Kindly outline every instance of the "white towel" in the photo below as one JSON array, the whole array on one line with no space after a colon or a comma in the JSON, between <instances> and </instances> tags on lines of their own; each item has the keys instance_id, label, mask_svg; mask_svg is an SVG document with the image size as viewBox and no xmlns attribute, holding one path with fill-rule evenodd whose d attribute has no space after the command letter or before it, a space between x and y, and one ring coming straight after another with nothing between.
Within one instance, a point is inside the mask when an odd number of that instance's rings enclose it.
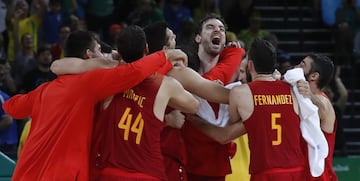
<instances>
[{"instance_id":1,"label":"white towel","mask_svg":"<svg viewBox=\"0 0 360 181\"><path fill-rule=\"evenodd\" d=\"M224 127L228 124L229 120L229 111L228 104L220 104L219 108L218 117L217 119L215 116L215 115L214 111L210 105L207 100L201 98L195 95L194 96L200 103L200 108L198 112L196 114L203 119L209 123L216 126L220 127ZM238 81L227 85L225 87L229 89L242 84Z\"/></svg>"},{"instance_id":2,"label":"white towel","mask_svg":"<svg viewBox=\"0 0 360 181\"><path fill-rule=\"evenodd\" d=\"M300 125L302 136L308 144L308 158L310 170L312 176L317 177L323 173L324 169L325 159L328 154L328 145L325 137L321 129L320 125L320 121L318 113L318 108L311 102L310 98L306 98L300 94L296 85L297 80L305 80L304 73L302 68L296 68L294 69L288 70L284 76L284 80L291 84L296 98L298 102L300 111L300 116L301 120Z\"/></svg>"}]
</instances>

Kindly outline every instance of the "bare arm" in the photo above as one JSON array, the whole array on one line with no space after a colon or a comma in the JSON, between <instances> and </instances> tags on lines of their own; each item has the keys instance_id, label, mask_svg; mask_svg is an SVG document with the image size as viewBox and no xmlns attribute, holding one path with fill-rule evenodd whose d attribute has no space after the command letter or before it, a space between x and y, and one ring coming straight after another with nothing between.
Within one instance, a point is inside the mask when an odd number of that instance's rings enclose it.
<instances>
[{"instance_id":1,"label":"bare arm","mask_svg":"<svg viewBox=\"0 0 360 181\"><path fill-rule=\"evenodd\" d=\"M167 106L169 106L182 112L189 113L195 113L198 111L199 107L199 103L192 95L192 94L185 90L179 82L175 79L171 77L164 76L161 85L157 94L156 97L154 105L154 109L153 111L157 118L161 120L163 120L165 110Z\"/></svg>"},{"instance_id":2,"label":"bare arm","mask_svg":"<svg viewBox=\"0 0 360 181\"><path fill-rule=\"evenodd\" d=\"M176 79L182 84L185 89L196 95L212 102L221 103L228 103L229 90L218 84L212 81L206 79L200 76L198 73L191 69L186 67L173 67L173 69L166 75L168 75L175 78Z\"/></svg>"},{"instance_id":3,"label":"bare arm","mask_svg":"<svg viewBox=\"0 0 360 181\"><path fill-rule=\"evenodd\" d=\"M312 102L318 107L318 111L320 119L320 126L323 131L328 133L332 133L334 130L334 125L336 117L335 116L335 112L331 103L329 99L321 95L312 95L311 98Z\"/></svg>"},{"instance_id":4,"label":"bare arm","mask_svg":"<svg viewBox=\"0 0 360 181\"><path fill-rule=\"evenodd\" d=\"M222 144L225 144L242 135L246 133L245 127L244 127L243 123L239 121L231 124L225 127L218 127L210 124L203 120L199 117L195 115L192 115L188 114L187 116L193 125L194 125L204 133L216 141Z\"/></svg>"},{"instance_id":5,"label":"bare arm","mask_svg":"<svg viewBox=\"0 0 360 181\"><path fill-rule=\"evenodd\" d=\"M168 77L169 78L165 80L170 84L168 91L170 95L171 94L168 104L171 107L180 110L181 112L190 113L195 113L198 111L199 107L199 102L194 98L192 94L185 90L181 84L175 79Z\"/></svg>"},{"instance_id":6,"label":"bare arm","mask_svg":"<svg viewBox=\"0 0 360 181\"><path fill-rule=\"evenodd\" d=\"M104 58L95 58L86 60L78 58L72 58L68 57L70 58L65 58L57 60L53 62L50 68L52 72L58 75L71 74L78 74L91 70L99 68L111 68L116 67L119 63L120 62Z\"/></svg>"}]
</instances>

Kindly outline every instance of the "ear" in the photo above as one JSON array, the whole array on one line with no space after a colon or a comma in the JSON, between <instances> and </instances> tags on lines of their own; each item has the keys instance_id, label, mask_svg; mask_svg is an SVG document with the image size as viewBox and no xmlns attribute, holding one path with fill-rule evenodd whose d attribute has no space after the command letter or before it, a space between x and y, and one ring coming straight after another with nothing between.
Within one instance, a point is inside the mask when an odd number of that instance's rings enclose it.
<instances>
[{"instance_id":1,"label":"ear","mask_svg":"<svg viewBox=\"0 0 360 181\"><path fill-rule=\"evenodd\" d=\"M314 72L310 74L309 79L309 80L313 81L318 80L320 75L319 74L318 72Z\"/></svg>"},{"instance_id":2,"label":"ear","mask_svg":"<svg viewBox=\"0 0 360 181\"><path fill-rule=\"evenodd\" d=\"M195 41L196 43L200 43L201 41L201 37L198 33L195 37Z\"/></svg>"},{"instance_id":3,"label":"ear","mask_svg":"<svg viewBox=\"0 0 360 181\"><path fill-rule=\"evenodd\" d=\"M85 56L84 54L85 57L83 58L87 59L92 58L92 56L93 52L89 49L88 48L85 52Z\"/></svg>"}]
</instances>

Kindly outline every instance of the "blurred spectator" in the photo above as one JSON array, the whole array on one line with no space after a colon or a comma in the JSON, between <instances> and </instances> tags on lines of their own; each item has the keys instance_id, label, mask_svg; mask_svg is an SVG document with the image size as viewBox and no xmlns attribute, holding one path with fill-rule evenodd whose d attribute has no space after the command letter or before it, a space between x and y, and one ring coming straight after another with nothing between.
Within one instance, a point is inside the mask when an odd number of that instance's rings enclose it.
<instances>
[{"instance_id":1,"label":"blurred spectator","mask_svg":"<svg viewBox=\"0 0 360 181\"><path fill-rule=\"evenodd\" d=\"M169 24L169 28L173 30L175 34L179 34L180 33L182 28L181 26L183 22L192 21L193 21L193 18L192 18L190 9L185 6L183 6L183 0L168 0L165 4L163 10L166 22Z\"/></svg>"},{"instance_id":2,"label":"blurred spectator","mask_svg":"<svg viewBox=\"0 0 360 181\"><path fill-rule=\"evenodd\" d=\"M50 71L50 66L52 62L52 58L50 50L50 47L46 46L39 48L36 56L37 66L31 70L26 74L25 75L23 79L23 85L21 91L21 93L26 93L34 89L43 83L46 82L50 81L56 78L56 75Z\"/></svg>"},{"instance_id":3,"label":"blurred spectator","mask_svg":"<svg viewBox=\"0 0 360 181\"><path fill-rule=\"evenodd\" d=\"M33 46L34 46L33 42L33 38L31 34L24 34L21 39L21 44L20 48L17 52L15 58L13 66L13 73L12 73L16 83L17 87L21 86L23 82L22 81L25 74L31 70L36 67L37 64L35 58L35 53L33 50Z\"/></svg>"},{"instance_id":4,"label":"blurred spectator","mask_svg":"<svg viewBox=\"0 0 360 181\"><path fill-rule=\"evenodd\" d=\"M3 34L0 33L0 58L6 58L6 54L5 45Z\"/></svg>"},{"instance_id":5,"label":"blurred spectator","mask_svg":"<svg viewBox=\"0 0 360 181\"><path fill-rule=\"evenodd\" d=\"M125 24L121 25L119 24L112 24L110 27L109 32L110 42L109 40L110 46L114 49L116 49L116 42L117 36L123 28L123 26L127 27L126 26Z\"/></svg>"},{"instance_id":6,"label":"blurred spectator","mask_svg":"<svg viewBox=\"0 0 360 181\"><path fill-rule=\"evenodd\" d=\"M7 27L6 26L6 19L7 9L7 5L5 1L6 0L0 0L0 34L1 34L5 31Z\"/></svg>"},{"instance_id":7,"label":"blurred spectator","mask_svg":"<svg viewBox=\"0 0 360 181\"><path fill-rule=\"evenodd\" d=\"M107 42L109 41L109 37L108 32L110 26L113 22L113 16L114 4L113 0L88 0L88 2L86 12L86 21L87 29L94 32L98 33L100 36L101 40Z\"/></svg>"},{"instance_id":8,"label":"blurred spectator","mask_svg":"<svg viewBox=\"0 0 360 181\"><path fill-rule=\"evenodd\" d=\"M50 0L49 3L49 10L45 13L43 17L42 30L42 39L43 43L51 45L54 44L58 44L60 41L59 29L65 24L69 24L69 14L62 8L61 4L61 0Z\"/></svg>"},{"instance_id":9,"label":"blurred spectator","mask_svg":"<svg viewBox=\"0 0 360 181\"><path fill-rule=\"evenodd\" d=\"M193 45L195 45L194 39L195 35L196 27L195 23L192 21L186 21L182 23L182 31L178 34L177 35L176 42L177 40L177 47L182 49L186 51L188 47L189 48L193 48Z\"/></svg>"},{"instance_id":10,"label":"blurred spectator","mask_svg":"<svg viewBox=\"0 0 360 181\"><path fill-rule=\"evenodd\" d=\"M11 66L8 61L4 58L0 58L0 90L11 96L17 93L17 88L14 80L11 74Z\"/></svg>"},{"instance_id":11,"label":"blurred spectator","mask_svg":"<svg viewBox=\"0 0 360 181\"><path fill-rule=\"evenodd\" d=\"M222 14L226 21L228 26L228 30L233 32L238 33L243 30L247 29L250 25L250 17L251 15L254 11L253 0L234 0L230 1L228 0L226 1L222 1L223 4L226 3L228 4L223 8Z\"/></svg>"},{"instance_id":12,"label":"blurred spectator","mask_svg":"<svg viewBox=\"0 0 360 181\"><path fill-rule=\"evenodd\" d=\"M240 32L238 35L238 39L244 42L246 51L249 51L251 45L255 38L262 39L267 35L269 34L269 32L265 30L261 29L261 14L258 12L254 12L250 17L249 28L246 29L241 31Z\"/></svg>"},{"instance_id":13,"label":"blurred spectator","mask_svg":"<svg viewBox=\"0 0 360 181\"><path fill-rule=\"evenodd\" d=\"M330 83L325 89L326 94L328 95L332 102L335 111L336 117L338 121L336 133L335 148L336 152L335 156L347 156L346 139L346 134L345 134L343 129L344 127L344 123L342 119L343 114L346 108L346 104L348 100L348 92L340 77L341 71L341 67L337 65L334 76Z\"/></svg>"},{"instance_id":14,"label":"blurred spectator","mask_svg":"<svg viewBox=\"0 0 360 181\"><path fill-rule=\"evenodd\" d=\"M56 44L54 44L50 47L53 60L59 59L64 57L64 48L67 37L70 35L71 31L70 27L66 25L64 25L59 28L58 36L59 34L59 42Z\"/></svg>"},{"instance_id":15,"label":"blurred spectator","mask_svg":"<svg viewBox=\"0 0 360 181\"><path fill-rule=\"evenodd\" d=\"M59 0L60 4L61 3L60 5L64 11L65 11L71 14L75 14L76 13L79 6L78 5L78 1L80 0ZM83 0L81 0L79 1L83 3ZM84 0L86 1L88 0Z\"/></svg>"},{"instance_id":16,"label":"blurred spectator","mask_svg":"<svg viewBox=\"0 0 360 181\"><path fill-rule=\"evenodd\" d=\"M13 119L12 117L6 114L1 106L0 109L0 151L4 153L12 159L16 161L17 159L17 153L18 135L17 124ZM0 97L1 105L8 99L10 98L10 96L0 90Z\"/></svg>"},{"instance_id":17,"label":"blurred spectator","mask_svg":"<svg viewBox=\"0 0 360 181\"><path fill-rule=\"evenodd\" d=\"M85 19L85 12L88 1L89 0L76 0L76 11L75 15L80 19L83 20Z\"/></svg>"},{"instance_id":18,"label":"blurred spectator","mask_svg":"<svg viewBox=\"0 0 360 181\"><path fill-rule=\"evenodd\" d=\"M200 5L193 10L193 18L195 23L199 23L201 19L203 19L206 15L211 14L219 14L220 16L220 11L218 6L217 8L216 0L200 0Z\"/></svg>"},{"instance_id":19,"label":"blurred spectator","mask_svg":"<svg viewBox=\"0 0 360 181\"><path fill-rule=\"evenodd\" d=\"M9 40L7 54L9 61L14 61L15 55L14 49L16 49L15 44L19 42L21 37L25 34L30 34L33 39L33 51L36 51L38 44L38 30L41 23L42 17L46 9L46 5L43 0L37 0L36 2L37 12L31 16L29 13L29 4L24 0L13 1L13 7L8 10L6 18L10 24L8 28L8 34Z\"/></svg>"},{"instance_id":20,"label":"blurred spectator","mask_svg":"<svg viewBox=\"0 0 360 181\"><path fill-rule=\"evenodd\" d=\"M155 22L160 21L164 21L164 16L162 11L159 7L154 0L137 0L137 5L135 9L129 14L128 19L129 23L132 24L137 25L141 27L144 27Z\"/></svg>"},{"instance_id":21,"label":"blurred spectator","mask_svg":"<svg viewBox=\"0 0 360 181\"><path fill-rule=\"evenodd\" d=\"M138 0L114 0L114 6L115 4L114 11L114 22L119 23L123 23L130 24L128 17L129 17L129 14L135 10L138 4Z\"/></svg>"},{"instance_id":22,"label":"blurred spectator","mask_svg":"<svg viewBox=\"0 0 360 181\"><path fill-rule=\"evenodd\" d=\"M337 27L335 37L335 65L350 65L352 62L353 42L356 32L358 32L360 27L360 12L356 5L356 0L343 0L342 7L336 10L336 21Z\"/></svg>"}]
</instances>

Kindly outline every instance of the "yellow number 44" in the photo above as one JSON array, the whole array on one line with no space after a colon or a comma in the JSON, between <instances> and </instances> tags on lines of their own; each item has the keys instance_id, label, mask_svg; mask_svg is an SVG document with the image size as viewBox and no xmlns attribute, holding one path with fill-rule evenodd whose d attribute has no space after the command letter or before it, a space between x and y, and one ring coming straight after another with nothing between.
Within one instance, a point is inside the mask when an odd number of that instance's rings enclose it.
<instances>
[{"instance_id":1,"label":"yellow number 44","mask_svg":"<svg viewBox=\"0 0 360 181\"><path fill-rule=\"evenodd\" d=\"M128 107L124 112L118 124L118 128L123 129L124 129L124 140L126 140L127 141L129 137L130 131L136 134L136 144L140 144L144 126L144 121L141 113L138 113L133 123L133 116L134 115L130 114L131 108Z\"/></svg>"},{"instance_id":2,"label":"yellow number 44","mask_svg":"<svg viewBox=\"0 0 360 181\"><path fill-rule=\"evenodd\" d=\"M279 113L272 113L271 116L271 128L276 130L277 134L276 140L274 140L272 141L272 145L280 145L282 141L282 129L281 125L276 123L276 120L279 118L281 118L281 114Z\"/></svg>"}]
</instances>

